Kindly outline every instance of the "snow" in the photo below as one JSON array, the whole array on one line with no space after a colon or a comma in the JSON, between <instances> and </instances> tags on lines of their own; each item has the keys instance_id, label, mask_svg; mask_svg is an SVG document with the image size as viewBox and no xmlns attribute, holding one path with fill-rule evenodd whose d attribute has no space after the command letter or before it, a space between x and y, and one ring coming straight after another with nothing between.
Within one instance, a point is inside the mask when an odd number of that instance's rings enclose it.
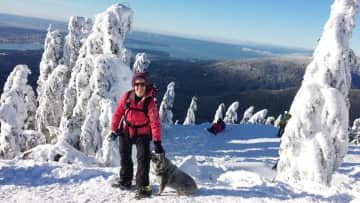
<instances>
[{"instance_id":1,"label":"snow","mask_svg":"<svg viewBox=\"0 0 360 203\"><path fill-rule=\"evenodd\" d=\"M218 107L215 113L213 123L215 123L220 119L224 120L222 119L224 119L224 115L226 108L225 104L223 103L221 103Z\"/></svg>"},{"instance_id":2,"label":"snow","mask_svg":"<svg viewBox=\"0 0 360 203\"><path fill-rule=\"evenodd\" d=\"M149 66L150 64L150 60L146 53L138 53L135 57L135 63L133 65L133 69L132 67L133 72L146 72L146 70Z\"/></svg>"},{"instance_id":3,"label":"snow","mask_svg":"<svg viewBox=\"0 0 360 203\"><path fill-rule=\"evenodd\" d=\"M44 138L41 134L34 132L34 128L36 105L35 93L28 83L28 76L31 72L27 65L17 65L10 74L4 86L4 91L0 99L0 157L9 159L30 148L45 142Z\"/></svg>"},{"instance_id":4,"label":"snow","mask_svg":"<svg viewBox=\"0 0 360 203\"><path fill-rule=\"evenodd\" d=\"M242 121L241 119L241 124L245 124L248 123L249 119L253 116L253 114L255 107L253 106L251 106L247 108L244 113L243 116Z\"/></svg>"},{"instance_id":5,"label":"snow","mask_svg":"<svg viewBox=\"0 0 360 203\"><path fill-rule=\"evenodd\" d=\"M229 107L224 118L227 125L225 130L215 136L206 130L212 123L195 124L195 112L197 108L197 98L193 96L183 125L172 125L172 108L175 95L174 89L175 83L171 82L160 106L162 118L162 142L168 158L181 169L196 180L199 190L191 197L178 197L173 189L167 188L162 196L147 198L143 202L343 202L360 202L360 146L348 144L349 90L351 82L350 71L353 67L355 53L348 47L359 3L359 0L335 0L330 17L311 63L308 67L302 85L290 109L291 118L280 141L277 137L277 128L280 118L268 117L266 108L254 114L254 107L250 106L244 113L242 121L237 125L239 102L235 101ZM115 189L110 186L118 177L120 160L118 142L109 142L105 138L109 131L110 122L114 108L120 96L130 88L132 72L145 72L151 62L145 53L138 53L131 70L130 65L132 53L123 46L126 33L131 30L133 11L126 6L117 3L96 16L94 24L88 18L72 17L69 22L69 33L65 39L64 56L60 60L61 39L60 32L49 27L45 42L38 83L39 106L35 118L36 100L34 92L27 83L30 71L26 65L17 65L4 84L4 92L0 100L0 157L8 160L0 160L0 199L9 202L134 202L134 192ZM214 119L223 118L226 106L222 102L216 112ZM158 191L158 185L154 173L150 173L151 185ZM358 120L350 131L358 140ZM271 169L278 160L280 156L277 172ZM133 148L133 160L137 153Z\"/></svg>"},{"instance_id":6,"label":"snow","mask_svg":"<svg viewBox=\"0 0 360 203\"><path fill-rule=\"evenodd\" d=\"M129 8L120 4L115 4L102 13L96 15L94 24L91 32L80 49L78 58L72 71L69 84L65 90L64 97L64 112L60 124L60 135L58 140L65 141L89 155L94 157L108 165L118 165L120 161L117 143L109 145L109 142L103 142L103 138L109 133L109 129L112 113L120 97L123 93L131 88L131 80L132 72L129 66L124 63L124 52L123 42L127 32L131 30L132 17L133 11Z\"/></svg>"},{"instance_id":7,"label":"snow","mask_svg":"<svg viewBox=\"0 0 360 203\"><path fill-rule=\"evenodd\" d=\"M349 45L353 29L355 25L355 18L360 1L356 0L335 0L332 6L330 17L325 25L323 33L318 45L314 53L312 62L307 67L301 87L295 97L290 109L291 118L286 127L282 139L280 153L280 160L278 166L278 179L290 181L311 181L322 184L330 184L333 174L342 162L347 151L348 143L349 104L349 92L351 85L351 76L350 71L353 65L352 54Z\"/></svg>"},{"instance_id":8,"label":"snow","mask_svg":"<svg viewBox=\"0 0 360 203\"><path fill-rule=\"evenodd\" d=\"M276 119L274 122L274 127L280 128L278 127L280 127L279 124L283 117L283 116L281 113Z\"/></svg>"},{"instance_id":9,"label":"snow","mask_svg":"<svg viewBox=\"0 0 360 203\"><path fill-rule=\"evenodd\" d=\"M160 121L163 123L173 124L173 115L172 111L173 105L175 98L175 82L171 82L167 85L167 89L163 97L162 101L160 105L159 112Z\"/></svg>"},{"instance_id":10,"label":"snow","mask_svg":"<svg viewBox=\"0 0 360 203\"><path fill-rule=\"evenodd\" d=\"M275 118L273 116L269 116L269 118L268 116L265 122L266 125L274 125Z\"/></svg>"},{"instance_id":11,"label":"snow","mask_svg":"<svg viewBox=\"0 0 360 203\"><path fill-rule=\"evenodd\" d=\"M45 39L44 46L44 52L43 52L39 67L40 71L39 79L38 79L37 83L38 85L37 90L37 94L40 95L39 99L41 99L43 94L43 84L44 86L46 82L48 78L48 77L58 64L60 58L61 44L62 43L60 31L52 28L52 25L50 25Z\"/></svg>"},{"instance_id":12,"label":"snow","mask_svg":"<svg viewBox=\"0 0 360 203\"><path fill-rule=\"evenodd\" d=\"M163 145L166 151L166 156L175 164L195 178L199 189L194 195L187 197L178 197L173 189L166 188L161 197L153 196L142 201L146 202L290 202L358 202L360 198L360 161L358 157L360 153L360 147L351 145L342 165L335 173L331 185L327 186L318 185L311 182L307 184L291 184L274 180L276 172L270 169L277 160L277 152L279 145L279 140L276 136L277 129L268 125L238 125L228 124L227 128L216 137L204 130L212 123L205 123L200 125L170 125L162 129L163 139ZM58 162L46 162L42 160L22 160L18 158L14 160L0 160L0 199L10 202L134 202L135 191L122 191L111 187L111 182L115 180L118 175L119 167L102 167L90 162L86 163L66 164L66 160ZM152 172L150 178L154 191L158 191L158 185ZM45 150L43 156L47 155Z\"/></svg>"},{"instance_id":13,"label":"snow","mask_svg":"<svg viewBox=\"0 0 360 203\"><path fill-rule=\"evenodd\" d=\"M233 124L238 122L238 116L237 111L239 107L239 103L240 102L236 101L232 103L228 108L225 115L224 121L225 123L229 123Z\"/></svg>"},{"instance_id":14,"label":"snow","mask_svg":"<svg viewBox=\"0 0 360 203\"><path fill-rule=\"evenodd\" d=\"M37 128L41 133L45 135L47 143L55 143L57 138L51 135L48 128L50 126L58 127L63 113L63 108L64 92L69 80L70 71L67 65L58 65L52 72L49 76L47 81L43 84L43 91L44 95L39 100L39 105L36 112L36 122Z\"/></svg>"},{"instance_id":15,"label":"snow","mask_svg":"<svg viewBox=\"0 0 360 203\"><path fill-rule=\"evenodd\" d=\"M65 65L67 65L71 70L75 65L76 61L78 57L79 51L83 44L86 39L90 33L92 28L92 22L90 18L88 18L77 16L71 16L69 20L68 27L68 33L66 37L65 38L64 51L64 55L63 57Z\"/></svg>"},{"instance_id":16,"label":"snow","mask_svg":"<svg viewBox=\"0 0 360 203\"><path fill-rule=\"evenodd\" d=\"M266 118L268 111L267 109L262 109L264 110L261 110L254 114L248 121L248 123L253 124L265 124L266 122Z\"/></svg>"},{"instance_id":17,"label":"snow","mask_svg":"<svg viewBox=\"0 0 360 203\"><path fill-rule=\"evenodd\" d=\"M187 114L185 119L183 125L194 125L196 120L195 115L196 110L197 112L197 97L193 96L191 102L187 111Z\"/></svg>"}]
</instances>

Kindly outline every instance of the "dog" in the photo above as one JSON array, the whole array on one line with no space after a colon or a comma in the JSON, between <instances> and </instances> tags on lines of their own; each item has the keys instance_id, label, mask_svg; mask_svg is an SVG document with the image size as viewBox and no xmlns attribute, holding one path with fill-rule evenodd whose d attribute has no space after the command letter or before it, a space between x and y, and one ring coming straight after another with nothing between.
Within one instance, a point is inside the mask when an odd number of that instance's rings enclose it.
<instances>
[{"instance_id":1,"label":"dog","mask_svg":"<svg viewBox=\"0 0 360 203\"><path fill-rule=\"evenodd\" d=\"M159 190L155 195L161 195L165 188L167 186L175 190L178 196L184 195L188 196L194 193L197 189L196 183L193 178L181 170L168 159L165 157L160 158L152 153L151 158L152 163L152 167L155 172L156 178L160 185Z\"/></svg>"}]
</instances>

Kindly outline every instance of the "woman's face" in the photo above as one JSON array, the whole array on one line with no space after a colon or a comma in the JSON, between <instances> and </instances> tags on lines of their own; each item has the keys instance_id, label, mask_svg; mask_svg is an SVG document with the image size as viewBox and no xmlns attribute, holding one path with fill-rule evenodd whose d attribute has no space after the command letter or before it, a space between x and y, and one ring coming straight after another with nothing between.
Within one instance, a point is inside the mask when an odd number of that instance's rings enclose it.
<instances>
[{"instance_id":1,"label":"woman's face","mask_svg":"<svg viewBox=\"0 0 360 203\"><path fill-rule=\"evenodd\" d=\"M141 97L143 97L145 95L146 87L145 80L143 79L137 79L134 84L134 88L136 96Z\"/></svg>"}]
</instances>

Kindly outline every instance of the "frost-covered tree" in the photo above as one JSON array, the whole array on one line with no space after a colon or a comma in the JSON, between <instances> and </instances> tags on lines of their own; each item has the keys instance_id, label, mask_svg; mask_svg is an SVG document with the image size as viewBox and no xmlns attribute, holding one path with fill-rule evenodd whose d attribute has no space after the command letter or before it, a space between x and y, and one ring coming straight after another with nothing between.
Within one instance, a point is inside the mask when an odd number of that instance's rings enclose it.
<instances>
[{"instance_id":1,"label":"frost-covered tree","mask_svg":"<svg viewBox=\"0 0 360 203\"><path fill-rule=\"evenodd\" d=\"M278 128L281 126L279 126L281 119L282 121L283 116L281 113L276 119L274 122L274 127Z\"/></svg>"},{"instance_id":2,"label":"frost-covered tree","mask_svg":"<svg viewBox=\"0 0 360 203\"><path fill-rule=\"evenodd\" d=\"M283 180L301 180L312 181L323 184L330 184L332 175L340 165L347 151L348 139L349 101L348 95L351 84L351 76L350 71L353 62L349 56L350 51L349 44L353 29L355 25L355 18L359 4L359 0L335 0L331 8L331 14L324 28L322 36L314 53L312 62L307 67L302 84L294 99L290 109L291 118L288 123L281 139L280 152L280 159L277 169L277 178Z\"/></svg>"},{"instance_id":3,"label":"frost-covered tree","mask_svg":"<svg viewBox=\"0 0 360 203\"><path fill-rule=\"evenodd\" d=\"M218 107L215 114L214 118L213 123L215 123L220 119L224 120L222 119L224 119L224 115L226 110L226 107L224 103L221 103Z\"/></svg>"},{"instance_id":4,"label":"frost-covered tree","mask_svg":"<svg viewBox=\"0 0 360 203\"><path fill-rule=\"evenodd\" d=\"M145 72L145 70L149 67L150 63L150 61L146 53L137 53L135 59L135 63L133 65L133 69L132 67L133 72Z\"/></svg>"},{"instance_id":5,"label":"frost-covered tree","mask_svg":"<svg viewBox=\"0 0 360 203\"><path fill-rule=\"evenodd\" d=\"M72 72L69 84L65 91L64 106L64 111L60 126L61 132L60 141L65 141L75 147L82 150L87 154L101 158L107 164L118 164L119 158L117 142L102 142L103 138L108 134L112 113L121 94L131 88L131 79L132 73L129 67L122 62L122 58L123 43L126 33L131 29L132 15L133 12L127 7L120 4L115 4L102 13L96 16L92 31L80 49L80 53Z\"/></svg>"},{"instance_id":6,"label":"frost-covered tree","mask_svg":"<svg viewBox=\"0 0 360 203\"><path fill-rule=\"evenodd\" d=\"M272 116L271 116L267 117L267 118L265 122L265 125L273 125L275 120L276 119Z\"/></svg>"},{"instance_id":7,"label":"frost-covered tree","mask_svg":"<svg viewBox=\"0 0 360 203\"><path fill-rule=\"evenodd\" d=\"M250 106L248 109L246 109L243 115L243 117L240 123L243 124L244 124L248 123L249 119L253 116L253 113L255 108L254 106Z\"/></svg>"},{"instance_id":8,"label":"frost-covered tree","mask_svg":"<svg viewBox=\"0 0 360 203\"><path fill-rule=\"evenodd\" d=\"M121 56L122 62L126 65L130 67L131 60L132 54L131 50L124 48L123 49L121 53Z\"/></svg>"},{"instance_id":9,"label":"frost-covered tree","mask_svg":"<svg viewBox=\"0 0 360 203\"><path fill-rule=\"evenodd\" d=\"M167 86L167 90L164 95L163 98L163 99L160 105L159 111L159 115L161 122L171 124L173 124L173 115L172 111L173 105L175 98L175 82L170 82Z\"/></svg>"},{"instance_id":10,"label":"frost-covered tree","mask_svg":"<svg viewBox=\"0 0 360 203\"><path fill-rule=\"evenodd\" d=\"M268 111L267 109L263 109L257 112L249 119L248 123L255 124L265 124Z\"/></svg>"},{"instance_id":11,"label":"frost-covered tree","mask_svg":"<svg viewBox=\"0 0 360 203\"><path fill-rule=\"evenodd\" d=\"M195 111L197 111L197 97L193 96L189 107L187 111L187 114L184 122L183 125L191 125L195 124Z\"/></svg>"},{"instance_id":12,"label":"frost-covered tree","mask_svg":"<svg viewBox=\"0 0 360 203\"><path fill-rule=\"evenodd\" d=\"M40 69L40 73L39 78L37 82L38 87L37 88L38 98L40 99L43 94L43 87L52 71L55 69L59 62L60 57L61 45L62 42L61 37L60 31L52 28L50 24L45 40L44 45L44 52L43 52L39 67Z\"/></svg>"},{"instance_id":13,"label":"frost-covered tree","mask_svg":"<svg viewBox=\"0 0 360 203\"><path fill-rule=\"evenodd\" d=\"M56 137L52 137L48 129L49 125L50 126L58 127L60 125L60 121L63 113L63 109L64 91L68 83L70 72L68 66L64 65L58 65L50 75L47 81L43 86L43 90L44 94L39 100L39 104L38 108L36 112L36 122L37 128L46 138L47 143L51 143L56 142Z\"/></svg>"},{"instance_id":14,"label":"frost-covered tree","mask_svg":"<svg viewBox=\"0 0 360 203\"><path fill-rule=\"evenodd\" d=\"M0 156L4 158L12 158L19 154L19 153L31 148L39 144L43 144L45 140L43 136L32 129L34 129L34 117L36 109L36 100L34 92L30 85L28 85L28 75L32 73L26 65L17 65L10 74L4 86L4 90L1 96L0 101Z\"/></svg>"},{"instance_id":15,"label":"frost-covered tree","mask_svg":"<svg viewBox=\"0 0 360 203\"><path fill-rule=\"evenodd\" d=\"M353 125L350 130L350 141L351 143L359 145L360 143L360 118L354 120Z\"/></svg>"},{"instance_id":16,"label":"frost-covered tree","mask_svg":"<svg viewBox=\"0 0 360 203\"><path fill-rule=\"evenodd\" d=\"M56 137L50 134L48 127L50 126L59 127L60 122L63 112L63 108L64 92L69 82L72 70L78 57L80 48L83 45L84 41L88 36L91 30L92 24L91 19L82 17L70 17L68 28L68 35L65 37L64 54L63 58L64 64L59 64L49 75L47 80L43 83L42 92L44 93L39 99L39 105L36 116L37 124L37 129L46 136L47 143L56 142Z\"/></svg>"},{"instance_id":17,"label":"frost-covered tree","mask_svg":"<svg viewBox=\"0 0 360 203\"><path fill-rule=\"evenodd\" d=\"M225 115L224 121L225 123L229 123L234 124L238 122L238 118L237 111L239 107L239 103L240 102L236 101L232 103L228 108Z\"/></svg>"},{"instance_id":18,"label":"frost-covered tree","mask_svg":"<svg viewBox=\"0 0 360 203\"><path fill-rule=\"evenodd\" d=\"M64 64L68 66L70 70L74 67L81 47L90 33L92 28L92 22L90 18L81 17L77 16L71 16L69 20L68 27L68 33L66 37L65 36L64 52L63 56L64 62Z\"/></svg>"}]
</instances>

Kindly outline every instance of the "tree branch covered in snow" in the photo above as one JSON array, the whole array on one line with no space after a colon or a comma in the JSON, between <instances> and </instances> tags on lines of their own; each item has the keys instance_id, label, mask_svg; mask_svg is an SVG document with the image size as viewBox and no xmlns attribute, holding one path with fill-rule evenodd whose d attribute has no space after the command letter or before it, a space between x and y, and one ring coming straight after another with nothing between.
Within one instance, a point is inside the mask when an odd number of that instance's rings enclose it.
<instances>
[{"instance_id":1,"label":"tree branch covered in snow","mask_svg":"<svg viewBox=\"0 0 360 203\"><path fill-rule=\"evenodd\" d=\"M224 117L224 114L226 110L225 104L223 103L221 103L218 107L214 116L213 124L214 123L215 123L220 119L222 119L223 121Z\"/></svg>"},{"instance_id":2,"label":"tree branch covered in snow","mask_svg":"<svg viewBox=\"0 0 360 203\"><path fill-rule=\"evenodd\" d=\"M70 73L69 68L65 65L58 65L50 75L48 79L43 87L43 95L41 99L39 99L39 104L38 108L36 112L36 120L37 130L44 134L48 143L56 142L56 137L51 135L48 129L49 126L53 126L58 127L63 113L63 109L64 91L68 83Z\"/></svg>"},{"instance_id":3,"label":"tree branch covered in snow","mask_svg":"<svg viewBox=\"0 0 360 203\"><path fill-rule=\"evenodd\" d=\"M193 96L189 107L187 111L187 114L185 119L183 125L191 125L195 124L195 111L197 111L197 97Z\"/></svg>"},{"instance_id":4,"label":"tree branch covered in snow","mask_svg":"<svg viewBox=\"0 0 360 203\"><path fill-rule=\"evenodd\" d=\"M135 58L135 63L133 65L133 69L132 67L133 72L146 72L146 70L149 66L150 65L150 61L146 53L138 53Z\"/></svg>"},{"instance_id":5,"label":"tree branch covered in snow","mask_svg":"<svg viewBox=\"0 0 360 203\"><path fill-rule=\"evenodd\" d=\"M65 36L64 53L63 57L64 61L64 64L68 66L70 70L74 67L79 54L80 49L88 36L90 34L92 27L92 22L90 18L81 17L77 16L71 16L69 20L68 27L68 33L66 37Z\"/></svg>"},{"instance_id":6,"label":"tree branch covered in snow","mask_svg":"<svg viewBox=\"0 0 360 203\"><path fill-rule=\"evenodd\" d=\"M170 82L167 87L167 89L163 97L163 99L160 105L159 111L159 115L161 122L171 124L173 124L173 115L172 111L173 105L175 98L175 89L174 91L175 86L175 82Z\"/></svg>"},{"instance_id":7,"label":"tree branch covered in snow","mask_svg":"<svg viewBox=\"0 0 360 203\"><path fill-rule=\"evenodd\" d=\"M225 123L229 123L234 124L238 122L238 118L237 111L239 107L239 103L240 102L236 101L232 103L228 108L226 112L226 114L224 120Z\"/></svg>"},{"instance_id":8,"label":"tree branch covered in snow","mask_svg":"<svg viewBox=\"0 0 360 203\"><path fill-rule=\"evenodd\" d=\"M255 124L265 124L266 120L266 118L268 111L267 109L262 109L264 110L261 110L256 113L249 119L248 123Z\"/></svg>"},{"instance_id":9,"label":"tree branch covered in snow","mask_svg":"<svg viewBox=\"0 0 360 203\"><path fill-rule=\"evenodd\" d=\"M352 62L350 57L350 52L349 44L355 23L355 18L359 4L359 0L335 0L331 8L331 14L324 28L322 36L314 53L312 62L308 66L302 84L292 103L290 111L291 117L285 129L284 134L281 139L280 154L280 160L278 166L278 173L277 178L283 180L303 180L314 181L323 184L329 184L333 174L340 165L347 151L348 137L349 103L348 95L351 84L351 77L350 73Z\"/></svg>"},{"instance_id":10,"label":"tree branch covered in snow","mask_svg":"<svg viewBox=\"0 0 360 203\"><path fill-rule=\"evenodd\" d=\"M268 125L274 125L275 118L272 116L270 116L266 118L265 124Z\"/></svg>"},{"instance_id":11,"label":"tree branch covered in snow","mask_svg":"<svg viewBox=\"0 0 360 203\"><path fill-rule=\"evenodd\" d=\"M132 15L132 11L127 7L120 4L115 4L107 9L106 11L97 15L91 32L80 49L80 53L72 71L69 84L65 91L64 100L64 112L61 119L60 128L61 133L58 141L62 142L66 142L89 155L96 156L99 160L111 165L119 165L119 155L117 142L103 142L104 137L109 133L109 129L112 113L118 100L122 93L131 88L131 79L132 73L129 67L122 61L123 43L126 33L131 29Z\"/></svg>"},{"instance_id":12,"label":"tree branch covered in snow","mask_svg":"<svg viewBox=\"0 0 360 203\"><path fill-rule=\"evenodd\" d=\"M278 128L281 126L279 126L281 119L282 121L283 115L281 114L275 119L274 123L274 127Z\"/></svg>"},{"instance_id":13,"label":"tree branch covered in snow","mask_svg":"<svg viewBox=\"0 0 360 203\"><path fill-rule=\"evenodd\" d=\"M255 107L253 106L249 106L251 107L248 107L247 111L246 109L243 115L243 117L240 123L243 124L249 123L248 122L251 117L252 117Z\"/></svg>"},{"instance_id":14,"label":"tree branch covered in snow","mask_svg":"<svg viewBox=\"0 0 360 203\"><path fill-rule=\"evenodd\" d=\"M0 156L6 158L12 158L24 151L29 149L39 144L45 143L44 137L35 131L33 131L34 127L34 117L36 109L36 100L34 92L30 85L27 84L28 80L28 75L32 73L26 65L17 65L8 77L4 87L4 91L0 99L0 122L1 126L0 137Z\"/></svg>"},{"instance_id":15,"label":"tree branch covered in snow","mask_svg":"<svg viewBox=\"0 0 360 203\"><path fill-rule=\"evenodd\" d=\"M44 51L41 59L40 66L40 73L39 78L37 82L38 85L37 90L38 98L41 99L43 94L43 87L45 84L48 78L51 73L59 63L61 46L61 35L59 30L54 30L50 24L45 40L44 45Z\"/></svg>"}]
</instances>

